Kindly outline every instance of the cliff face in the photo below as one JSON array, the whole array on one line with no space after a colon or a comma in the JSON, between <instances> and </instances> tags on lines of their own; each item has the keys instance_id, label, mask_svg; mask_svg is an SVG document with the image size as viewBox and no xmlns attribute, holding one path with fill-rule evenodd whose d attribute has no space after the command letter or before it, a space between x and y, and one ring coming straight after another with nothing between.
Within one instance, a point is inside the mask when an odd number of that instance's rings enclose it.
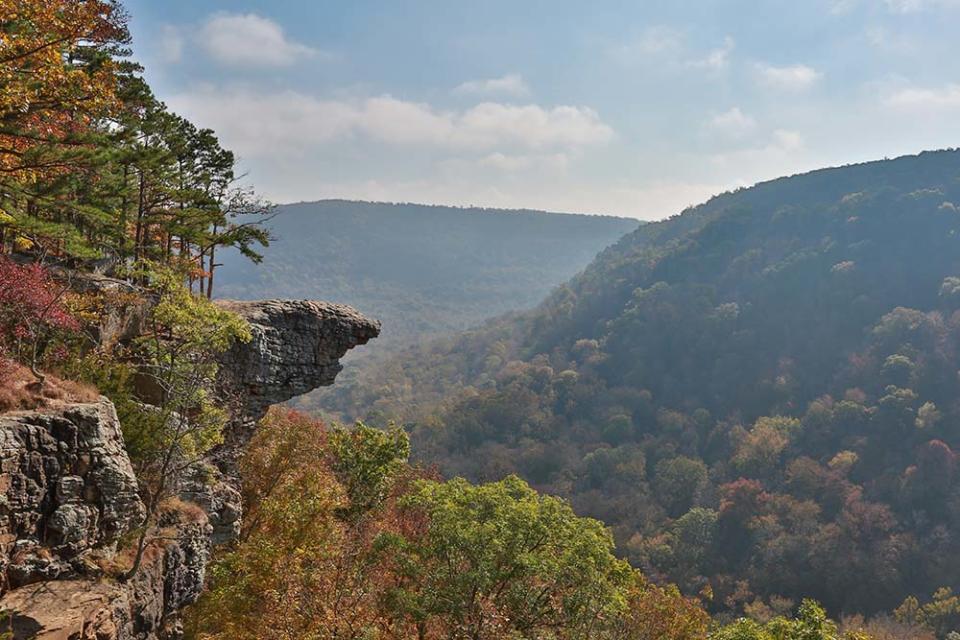
<instances>
[{"instance_id":1,"label":"cliff face","mask_svg":"<svg viewBox=\"0 0 960 640\"><path fill-rule=\"evenodd\" d=\"M379 335L379 324L344 306L310 301L220 302L249 321L254 339L236 346L223 357L218 390L234 416L225 434L225 444L208 456L210 461L189 469L178 480L179 498L196 506L170 508L161 515L160 528L167 534L150 548L141 572L125 584L108 577L120 538L141 526L145 512L112 403L105 399L93 404L65 405L53 410L0 415L0 565L9 579L0 609L10 614L15 638L152 640L180 637L178 612L200 595L212 546L234 538L243 512L232 467L267 408L320 386L331 385L341 369L339 360L348 350Z\"/></svg>"},{"instance_id":2,"label":"cliff face","mask_svg":"<svg viewBox=\"0 0 960 640\"><path fill-rule=\"evenodd\" d=\"M123 584L106 577L95 566L71 577L34 583L9 591L0 601L0 609L11 617L2 625L5 631L10 625L15 640L153 640L181 638L182 633L178 614L182 608L194 602L201 592L210 555L210 527L201 516L197 521L167 519L162 523L170 535L169 541L151 548L148 560L135 578Z\"/></svg>"},{"instance_id":3,"label":"cliff face","mask_svg":"<svg viewBox=\"0 0 960 640\"><path fill-rule=\"evenodd\" d=\"M242 509L235 473L235 463L252 435L256 425L269 408L320 387L332 385L342 366L339 361L349 350L379 336L380 325L347 306L315 301L268 300L247 302L218 301L219 305L243 317L250 326L252 338L249 342L236 344L222 356L217 390L219 399L230 408L233 417L224 434L224 443L211 453L206 464L189 469L181 479L179 494L187 501L201 506L208 515L213 528L212 541L217 545L232 540L239 532Z\"/></svg>"},{"instance_id":4,"label":"cliff face","mask_svg":"<svg viewBox=\"0 0 960 640\"><path fill-rule=\"evenodd\" d=\"M48 413L11 414L0 418L0 562L12 587L77 572L93 552L112 552L121 537L141 524L145 510L138 494L138 484L123 444L120 425L112 404L104 399L95 404L69 405Z\"/></svg>"}]
</instances>

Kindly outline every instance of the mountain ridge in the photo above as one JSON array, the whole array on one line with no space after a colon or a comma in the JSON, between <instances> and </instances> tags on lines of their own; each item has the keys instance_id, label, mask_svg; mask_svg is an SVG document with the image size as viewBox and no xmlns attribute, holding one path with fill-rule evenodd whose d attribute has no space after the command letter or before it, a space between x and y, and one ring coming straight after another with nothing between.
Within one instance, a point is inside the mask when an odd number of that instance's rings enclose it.
<instances>
[{"instance_id":1,"label":"mountain ridge","mask_svg":"<svg viewBox=\"0 0 960 640\"><path fill-rule=\"evenodd\" d=\"M594 262L534 309L428 345L412 348L331 393L328 406L345 417L404 421L424 462L437 463L444 474L484 480L516 472L542 490L570 498L579 512L610 523L626 555L645 570L695 593L708 587L716 593L715 609L736 613L811 594L835 611L871 613L894 608L907 595L956 586L948 557L957 557L950 528L960 521L960 502L951 502L960 440L958 299L960 276L960 161L960 150L947 150L802 174L725 194L670 219L645 225L601 252Z\"/></svg>"},{"instance_id":2,"label":"mountain ridge","mask_svg":"<svg viewBox=\"0 0 960 640\"><path fill-rule=\"evenodd\" d=\"M552 288L578 272L600 250L640 224L636 219L516 210L465 208L327 200L279 207L277 216L267 224L276 239L264 252L264 263L254 266L235 253L226 253L218 270L218 297L248 299L268 297L321 297L351 305L383 320L385 345L466 328L496 314L535 305Z\"/></svg>"}]
</instances>

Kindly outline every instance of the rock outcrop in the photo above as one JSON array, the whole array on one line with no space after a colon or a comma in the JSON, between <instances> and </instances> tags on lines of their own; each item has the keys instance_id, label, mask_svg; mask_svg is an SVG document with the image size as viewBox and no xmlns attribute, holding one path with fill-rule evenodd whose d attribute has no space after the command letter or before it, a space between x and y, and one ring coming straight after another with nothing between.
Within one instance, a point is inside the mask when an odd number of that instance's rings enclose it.
<instances>
[{"instance_id":1,"label":"rock outcrop","mask_svg":"<svg viewBox=\"0 0 960 640\"><path fill-rule=\"evenodd\" d=\"M339 361L350 349L366 343L379 335L380 325L348 306L315 301L295 300L268 300L264 301L217 301L218 305L243 317L250 326L252 338L249 342L236 344L221 357L217 393L221 402L230 407L233 418L226 428L223 445L209 456L211 463L188 469L180 480L179 494L185 500L201 506L208 515L213 528L212 541L216 545L233 540L239 533L242 511L235 469L236 459L250 439L257 423L271 406L284 402L322 386L332 385L342 366Z\"/></svg>"},{"instance_id":2,"label":"rock outcrop","mask_svg":"<svg viewBox=\"0 0 960 640\"><path fill-rule=\"evenodd\" d=\"M165 533L150 546L140 573L126 583L115 580L107 570L121 537L140 526L145 515L133 470L124 448L117 414L109 401L0 416L0 564L13 588L0 598L0 611L8 613L15 639L170 640L180 637L179 611L200 596L213 545L233 539L239 529L242 512L233 463L268 407L333 382L341 367L339 360L348 350L379 335L379 325L349 307L314 301L275 301L218 303L248 320L254 339L236 346L223 356L218 391L234 416L225 433L225 443L209 457L213 462L188 469L178 481L178 492L183 502L166 509L157 527ZM120 315L110 335L120 341L136 323Z\"/></svg>"},{"instance_id":3,"label":"rock outcrop","mask_svg":"<svg viewBox=\"0 0 960 640\"><path fill-rule=\"evenodd\" d=\"M182 608L194 602L201 592L210 555L209 527L204 519L173 522L170 518L184 518L172 511L165 516L170 538L153 546L141 571L131 581L124 583L101 576L81 576L32 584L10 591L0 601L0 608L8 617L2 629L12 628L14 640L173 640L182 636L179 614Z\"/></svg>"},{"instance_id":4,"label":"rock outcrop","mask_svg":"<svg viewBox=\"0 0 960 640\"><path fill-rule=\"evenodd\" d=\"M253 337L250 342L236 345L223 356L220 372L220 395L235 406L234 413L238 418L226 435L228 446L244 446L249 438L252 426L264 415L270 406L287 401L322 386L331 385L342 368L339 360L349 350L379 336L380 323L368 319L349 306L313 301L295 300L267 300L263 301L218 301L218 305L242 316L250 325Z\"/></svg>"},{"instance_id":5,"label":"rock outcrop","mask_svg":"<svg viewBox=\"0 0 960 640\"><path fill-rule=\"evenodd\" d=\"M145 510L138 493L138 484L124 446L119 422L112 404L104 398L99 403L66 405L54 411L11 414L0 417L0 569L4 570L11 587L74 573L88 561L91 554L112 552L121 537L141 524Z\"/></svg>"}]
</instances>

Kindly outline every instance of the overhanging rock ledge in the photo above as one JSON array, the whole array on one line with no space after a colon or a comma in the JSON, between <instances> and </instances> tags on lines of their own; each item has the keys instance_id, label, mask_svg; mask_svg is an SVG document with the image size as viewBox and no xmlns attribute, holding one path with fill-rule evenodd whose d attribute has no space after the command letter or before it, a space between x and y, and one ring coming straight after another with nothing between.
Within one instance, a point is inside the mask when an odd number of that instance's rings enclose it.
<instances>
[{"instance_id":1,"label":"overhanging rock ledge","mask_svg":"<svg viewBox=\"0 0 960 640\"><path fill-rule=\"evenodd\" d=\"M253 339L247 343L237 344L221 358L219 390L223 398L233 404L236 419L224 436L229 447L242 447L249 438L253 426L266 412L270 406L287 401L322 386L331 386L343 366L338 362L350 349L366 343L379 335L381 324L364 316L350 306L307 300L279 300L243 301L221 300L218 305L241 316L250 324Z\"/></svg>"}]
</instances>

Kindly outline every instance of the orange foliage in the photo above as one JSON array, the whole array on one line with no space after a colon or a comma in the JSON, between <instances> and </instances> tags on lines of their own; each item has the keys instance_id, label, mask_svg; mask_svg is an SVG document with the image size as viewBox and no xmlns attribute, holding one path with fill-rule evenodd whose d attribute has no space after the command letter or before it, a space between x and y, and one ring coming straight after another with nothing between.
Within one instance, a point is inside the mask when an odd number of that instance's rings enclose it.
<instances>
[{"instance_id":1,"label":"orange foliage","mask_svg":"<svg viewBox=\"0 0 960 640\"><path fill-rule=\"evenodd\" d=\"M395 500L418 474L412 470L397 477L386 502L356 521L348 522L337 517L348 496L331 469L327 444L328 436L325 424L290 410L275 408L263 422L240 464L246 510L240 545L214 568L212 591L200 602L189 621L195 638L267 639L284 640L307 637L363 638L367 630L389 624L379 617L379 597L390 578L374 548L374 537L383 530L409 528L409 523L400 522ZM385 637L406 637L393 635L384 627Z\"/></svg>"},{"instance_id":2,"label":"orange foliage","mask_svg":"<svg viewBox=\"0 0 960 640\"><path fill-rule=\"evenodd\" d=\"M394 470L385 499L360 513L342 508L351 501L337 470L332 436L323 424L290 410L274 409L262 423L240 464L248 510L240 543L213 566L211 589L188 615L188 634L198 640L289 640L308 638L407 640L440 640L465 637L455 610L444 616L420 611L414 602L397 602L415 578L398 558L400 550L428 537L432 519L426 509L410 508L408 500L427 474L403 464ZM596 639L694 640L706 638L708 618L696 600L683 597L675 587L657 587L638 576L624 584L608 614L597 619ZM486 640L506 640L519 637L516 622L503 615L492 594L478 594L475 604L484 622L470 637ZM554 626L543 631L556 640L580 638L583 631Z\"/></svg>"},{"instance_id":3,"label":"orange foliage","mask_svg":"<svg viewBox=\"0 0 960 640\"><path fill-rule=\"evenodd\" d=\"M34 179L45 172L61 170L61 163L51 158L41 158L31 153L43 146L77 142L77 136L85 132L94 119L106 116L116 105L116 84L117 62L106 54L107 50L128 40L125 15L112 0L0 0L0 28L4 34L0 41L0 173L21 181Z\"/></svg>"},{"instance_id":4,"label":"orange foliage","mask_svg":"<svg viewBox=\"0 0 960 640\"><path fill-rule=\"evenodd\" d=\"M634 640L697 640L705 638L710 619L697 600L684 597L674 585L662 587L640 579L640 583L630 591L627 608L613 637Z\"/></svg>"}]
</instances>

